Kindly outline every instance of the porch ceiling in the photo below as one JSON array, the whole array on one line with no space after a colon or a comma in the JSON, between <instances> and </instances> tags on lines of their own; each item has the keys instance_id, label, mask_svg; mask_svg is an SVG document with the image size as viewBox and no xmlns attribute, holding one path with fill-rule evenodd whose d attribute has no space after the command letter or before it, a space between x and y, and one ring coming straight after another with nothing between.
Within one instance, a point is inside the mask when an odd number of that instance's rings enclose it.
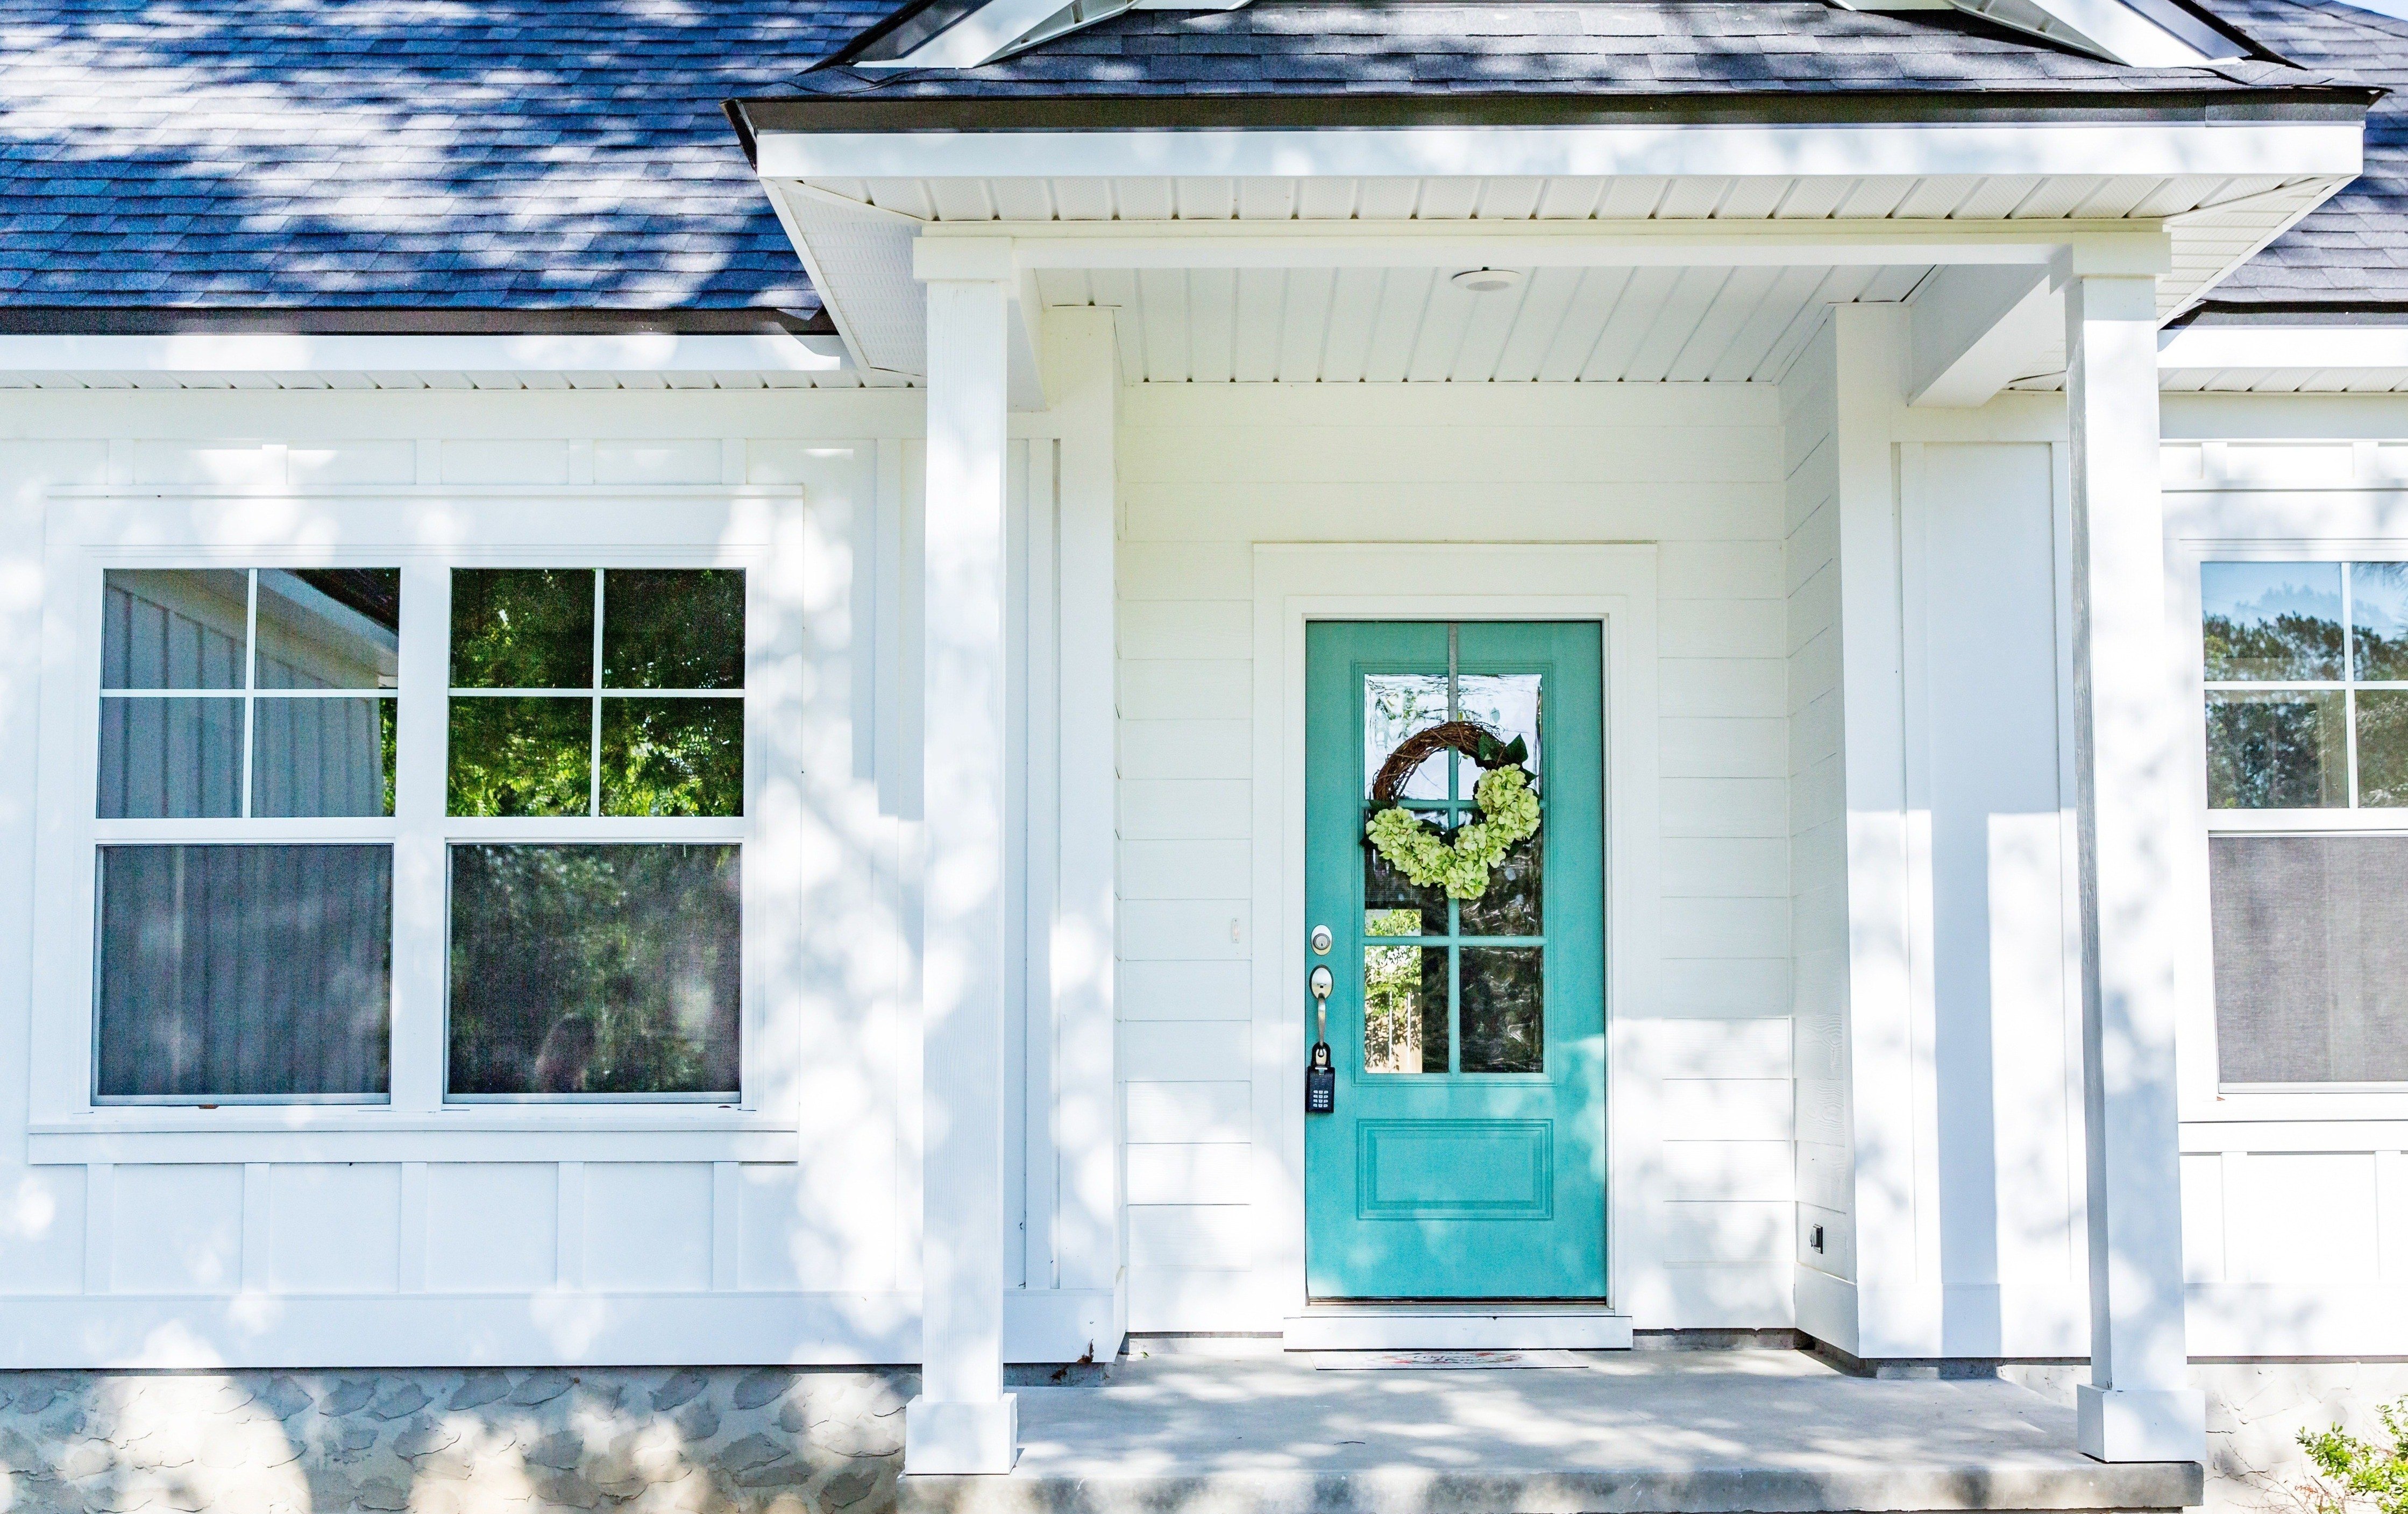
<instances>
[{"instance_id":1,"label":"porch ceiling","mask_svg":"<svg viewBox=\"0 0 2408 1514\"><path fill-rule=\"evenodd\" d=\"M1532 267L1517 289L1483 294L1465 291L1433 268L1046 269L1036 275L1046 306L1117 306L1122 368L1126 380L1144 382L1774 382L1811 335L1824 304L1903 300L1928 272L1928 267Z\"/></svg>"},{"instance_id":2,"label":"porch ceiling","mask_svg":"<svg viewBox=\"0 0 2408 1514\"><path fill-rule=\"evenodd\" d=\"M1134 382L1766 382L1779 379L1824 304L1905 299L1962 238L2165 232L2172 264L2160 284L2161 312L2170 317L2333 191L2347 176L2325 172L1559 174L1346 174L847 175L821 170L837 148L824 142L782 152L765 139L762 169L832 314L866 369L911 376L924 370L924 333L910 247L924 233L991 226L999 237L1052 237L1118 224L1137 233L1189 224L1215 240L1254 224L1272 234L1460 228L1469 238L1538 232L1666 235L1668 254L1515 260L1510 246L1455 264L1436 247L1421 266L1349 267L1346 256L1249 267L1201 251L1187 264L1161 242L1134 267L1111 267L1104 253L1073 267L1037 262L1028 296L1040 304L1119 307L1124 373ZM1887 257L1797 248L1783 256L1718 253L1713 238L1892 233L1905 244ZM1512 293L1471 296L1447 285L1446 274L1480 263L1522 269L1529 276ZM2044 335L2010 366L2014 382L2046 383L2062 364L2061 341ZM1669 242L1684 237L1689 252L1670 256Z\"/></svg>"}]
</instances>

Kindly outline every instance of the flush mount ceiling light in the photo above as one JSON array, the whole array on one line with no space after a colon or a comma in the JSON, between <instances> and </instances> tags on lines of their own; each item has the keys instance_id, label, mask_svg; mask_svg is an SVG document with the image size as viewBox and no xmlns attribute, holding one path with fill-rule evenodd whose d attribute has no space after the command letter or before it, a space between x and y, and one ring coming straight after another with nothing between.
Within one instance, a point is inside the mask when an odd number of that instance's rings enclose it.
<instances>
[{"instance_id":1,"label":"flush mount ceiling light","mask_svg":"<svg viewBox=\"0 0 2408 1514\"><path fill-rule=\"evenodd\" d=\"M1485 267L1459 271L1453 275L1450 281L1455 286L1469 292L1484 294L1508 291L1520 286L1524 276L1516 270Z\"/></svg>"}]
</instances>

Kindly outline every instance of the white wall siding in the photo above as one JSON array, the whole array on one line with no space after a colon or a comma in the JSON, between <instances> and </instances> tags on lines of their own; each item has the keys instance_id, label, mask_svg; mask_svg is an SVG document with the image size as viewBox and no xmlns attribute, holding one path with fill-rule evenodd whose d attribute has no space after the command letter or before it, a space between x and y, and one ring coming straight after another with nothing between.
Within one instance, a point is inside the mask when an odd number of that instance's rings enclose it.
<instances>
[{"instance_id":1,"label":"white wall siding","mask_svg":"<svg viewBox=\"0 0 2408 1514\"><path fill-rule=\"evenodd\" d=\"M2218 1086L2205 881L2197 876L2191 901L2197 942L2185 980L2181 1076L2185 1264L2189 1281L2189 1343L2193 1356L2365 1358L2408 1356L2408 1093L2391 1088L2272 1092ZM2166 506L2173 603L2196 606L2198 558L2207 555L2376 560L2408 556L2408 398L2395 396L2169 396L2164 409ZM2196 629L2186 627L2172 640L2186 661L2198 655ZM2200 850L2190 872L2204 874L2205 815L2191 838Z\"/></svg>"},{"instance_id":2,"label":"white wall siding","mask_svg":"<svg viewBox=\"0 0 2408 1514\"><path fill-rule=\"evenodd\" d=\"M1788 895L1792 918L1795 980L1791 1001L1795 1032L1798 1322L1821 1339L1853 1339L1852 1305L1821 1281L1854 1282L1853 1155L1850 1147L1845 1021L1847 959L1837 504L1839 483L1835 333L1828 323L1809 344L1783 386L1785 454L1784 586L1786 594ZM1822 1247L1812 1245L1819 1225Z\"/></svg>"},{"instance_id":3,"label":"white wall siding","mask_svg":"<svg viewBox=\"0 0 2408 1514\"><path fill-rule=\"evenodd\" d=\"M1254 1272L1268 1248L1236 1243L1293 1221L1264 1188L1274 1114L1258 1108L1259 1087L1220 1078L1229 1058L1250 1058L1248 980L1231 959L1253 952L1250 876L1254 846L1246 719L1267 649L1251 644L1252 546L1259 541L1656 541L1657 550L1661 878L1627 881L1658 895L1665 956L1655 1002L1617 1006L1617 1045L1661 1112L1662 1155L1616 1176L1648 1194L1644 1233L1621 1239L1620 1274L1656 1279L1624 1300L1647 1326L1788 1324L1789 1150L1786 652L1779 415L1770 388L1482 389L1356 385L1201 387L1147 384L1127 391L1120 440L1125 533L1121 559L1122 962L1120 986L1131 1190L1131 1328L1139 1330L1276 1329L1276 1303Z\"/></svg>"},{"instance_id":4,"label":"white wall siding","mask_svg":"<svg viewBox=\"0 0 2408 1514\"><path fill-rule=\"evenodd\" d=\"M912 686L908 460L921 419L911 394L503 392L15 394L0 441L0 757L30 778L41 642L43 521L61 487L253 493L264 530L295 527L313 498L372 487L441 512L460 489L486 497L778 484L827 497L832 457L859 463L860 490L826 519L812 591L860 612L828 644L859 656L835 682L857 723L848 887L861 907L849 982L822 986L843 1013L810 1028L803 1134L759 1140L697 1111L696 1130L615 1130L591 1108L541 1132L397 1128L325 1137L227 1112L228 1132L123 1136L46 1131L28 1165L26 1085L0 1078L0 1309L6 1364L320 1363L911 1359L916 1245L913 1070L898 1044L897 997L908 986L903 883L916 728L896 691ZM23 801L0 811L0 1037L23 1046L37 1006L26 991L33 828ZM1192 920L1164 923L1168 943L1225 928ZM1243 1081L1229 1125L1243 1137ZM205 1124L184 1110L159 1124Z\"/></svg>"}]
</instances>

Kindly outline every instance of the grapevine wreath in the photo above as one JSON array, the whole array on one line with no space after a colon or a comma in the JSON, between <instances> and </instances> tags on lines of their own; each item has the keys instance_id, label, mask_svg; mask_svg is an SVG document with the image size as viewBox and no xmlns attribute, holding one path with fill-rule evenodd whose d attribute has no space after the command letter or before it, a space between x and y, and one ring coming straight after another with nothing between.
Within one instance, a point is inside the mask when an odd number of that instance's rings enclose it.
<instances>
[{"instance_id":1,"label":"grapevine wreath","mask_svg":"<svg viewBox=\"0 0 2408 1514\"><path fill-rule=\"evenodd\" d=\"M1527 746L1519 736L1508 743L1476 721L1453 720L1416 733L1398 744L1383 762L1370 787L1374 812L1366 827L1367 839L1379 855L1418 887L1442 887L1449 897L1460 901L1482 899L1494 871L1512 847L1535 834L1541 823L1541 804L1525 766ZM1397 801L1408 779L1430 757L1446 748L1465 755L1484 771L1475 786L1474 800L1481 817L1447 832Z\"/></svg>"}]
</instances>

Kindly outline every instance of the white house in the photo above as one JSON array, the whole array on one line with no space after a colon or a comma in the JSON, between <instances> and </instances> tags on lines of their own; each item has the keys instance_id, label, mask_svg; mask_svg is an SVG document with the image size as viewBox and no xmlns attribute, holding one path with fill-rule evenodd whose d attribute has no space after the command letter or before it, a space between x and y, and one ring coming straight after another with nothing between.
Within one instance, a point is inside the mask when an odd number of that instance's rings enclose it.
<instances>
[{"instance_id":1,"label":"white house","mask_svg":"<svg viewBox=\"0 0 2408 1514\"><path fill-rule=\"evenodd\" d=\"M1004 1472L1023 1439L1006 1371L1224 1334L1299 1350L1810 1344L1851 1369L2080 1380L2065 1438L2097 1463L2194 1464L2253 1420L2243 1379L2270 1363L2362 1416L2408 1338L2408 131L2383 89L2408 77L2408 23L2331 0L1297 0L221 7L7 5L0 385L0 1365L70 1385L141 1369L341 1376L372 1395L437 1369L910 1368L909 1470Z\"/></svg>"}]
</instances>

